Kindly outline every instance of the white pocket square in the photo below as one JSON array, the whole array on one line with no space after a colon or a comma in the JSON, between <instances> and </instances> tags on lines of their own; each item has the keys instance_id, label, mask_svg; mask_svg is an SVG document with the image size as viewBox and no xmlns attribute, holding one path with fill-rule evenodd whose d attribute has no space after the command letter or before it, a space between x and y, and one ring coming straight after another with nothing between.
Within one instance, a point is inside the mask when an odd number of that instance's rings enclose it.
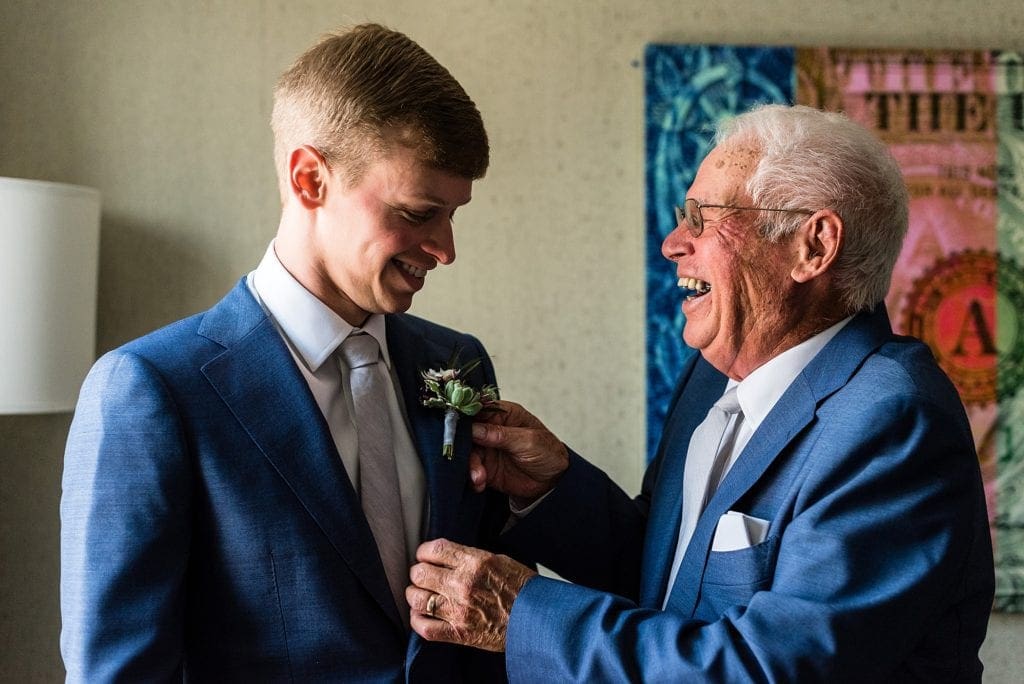
<instances>
[{"instance_id":1,"label":"white pocket square","mask_svg":"<svg viewBox=\"0 0 1024 684\"><path fill-rule=\"evenodd\" d=\"M759 544L766 538L770 522L734 511L727 511L718 521L712 545L712 551L720 552L741 550Z\"/></svg>"}]
</instances>

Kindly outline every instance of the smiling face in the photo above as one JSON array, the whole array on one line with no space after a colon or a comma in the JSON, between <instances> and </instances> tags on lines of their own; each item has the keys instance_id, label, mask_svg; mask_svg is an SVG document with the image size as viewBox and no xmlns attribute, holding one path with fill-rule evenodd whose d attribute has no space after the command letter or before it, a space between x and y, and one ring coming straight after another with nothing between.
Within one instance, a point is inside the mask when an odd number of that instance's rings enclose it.
<instances>
[{"instance_id":1,"label":"smiling face","mask_svg":"<svg viewBox=\"0 0 1024 684\"><path fill-rule=\"evenodd\" d=\"M304 286L352 325L360 325L370 313L393 313L407 311L415 294L423 287L427 273L439 264L451 264L455 258L452 222L456 209L470 201L472 181L434 168L420 161L413 149L395 144L387 155L369 164L358 181L348 184L343 170L326 171L321 164L316 182L322 185L322 196L313 203L299 194L294 201L298 204L306 202L301 229L280 230L276 247L282 263Z\"/></svg>"},{"instance_id":2,"label":"smiling face","mask_svg":"<svg viewBox=\"0 0 1024 684\"><path fill-rule=\"evenodd\" d=\"M795 316L799 317L792 296L795 283L790 275L795 263L795 250L790 240L770 243L757 237L758 212L709 208L703 210L704 230L700 237L694 238L685 226L679 226L664 240L662 254L675 263L680 284L688 292L681 308L686 318L683 339L718 370L739 380L784 349L785 332L794 328ZM736 144L727 144L714 149L702 163L687 196L705 204L752 206L752 201L745 189L746 182L756 167L759 157L756 150Z\"/></svg>"}]
</instances>

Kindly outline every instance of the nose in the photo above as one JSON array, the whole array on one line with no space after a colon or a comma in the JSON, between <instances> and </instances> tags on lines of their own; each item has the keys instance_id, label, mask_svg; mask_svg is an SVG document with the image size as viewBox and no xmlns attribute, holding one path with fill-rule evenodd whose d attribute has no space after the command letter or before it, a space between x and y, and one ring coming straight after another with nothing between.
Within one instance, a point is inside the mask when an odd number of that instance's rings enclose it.
<instances>
[{"instance_id":1,"label":"nose","mask_svg":"<svg viewBox=\"0 0 1024 684\"><path fill-rule=\"evenodd\" d=\"M692 237L689 230L678 224L673 231L664 239L661 250L663 257L673 262L693 252Z\"/></svg>"},{"instance_id":2,"label":"nose","mask_svg":"<svg viewBox=\"0 0 1024 684\"><path fill-rule=\"evenodd\" d=\"M450 265L456 257L452 224L450 219L445 218L440 220L423 242L421 248L438 262L443 265Z\"/></svg>"}]
</instances>

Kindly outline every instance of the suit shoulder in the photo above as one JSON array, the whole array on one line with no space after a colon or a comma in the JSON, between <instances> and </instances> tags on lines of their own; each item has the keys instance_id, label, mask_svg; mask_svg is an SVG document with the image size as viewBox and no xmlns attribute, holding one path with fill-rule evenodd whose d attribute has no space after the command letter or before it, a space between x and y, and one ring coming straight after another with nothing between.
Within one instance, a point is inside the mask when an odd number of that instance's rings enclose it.
<instances>
[{"instance_id":1,"label":"suit shoulder","mask_svg":"<svg viewBox=\"0 0 1024 684\"><path fill-rule=\"evenodd\" d=\"M198 362L203 362L248 333L266 319L265 314L249 293L243 279L227 295L211 308L171 323L126 343L109 353L116 355L133 354L147 360L157 367L172 366L184 363L191 366Z\"/></svg>"},{"instance_id":2,"label":"suit shoulder","mask_svg":"<svg viewBox=\"0 0 1024 684\"><path fill-rule=\"evenodd\" d=\"M895 336L883 345L874 353L868 356L856 378L872 385L874 394L911 392L931 397L937 400L953 399L959 405L959 397L952 382L941 368L927 345L913 337Z\"/></svg>"},{"instance_id":3,"label":"suit shoulder","mask_svg":"<svg viewBox=\"0 0 1024 684\"><path fill-rule=\"evenodd\" d=\"M162 360L170 356L175 357L180 356L201 339L197 333L203 314L196 314L169 324L126 343L112 350L107 354L114 356L133 355L138 356L158 364Z\"/></svg>"},{"instance_id":4,"label":"suit shoulder","mask_svg":"<svg viewBox=\"0 0 1024 684\"><path fill-rule=\"evenodd\" d=\"M886 424L890 420L904 420L909 415L930 416L946 429L954 431L961 436L969 436L970 430L965 410L959 394L952 382L939 366L928 347L914 338L895 336L866 357L849 380L833 395L840 401L828 401L822 408L822 415L830 415L834 419L839 415L849 419L874 414L879 424Z\"/></svg>"},{"instance_id":5,"label":"suit shoulder","mask_svg":"<svg viewBox=\"0 0 1024 684\"><path fill-rule=\"evenodd\" d=\"M148 367L170 382L175 382L172 378L192 377L199 368L224 351L225 345L205 334L203 328L213 310L208 310L187 317L157 329L107 352L96 363L97 367L117 361L116 365L123 367L126 363L131 366Z\"/></svg>"}]
</instances>

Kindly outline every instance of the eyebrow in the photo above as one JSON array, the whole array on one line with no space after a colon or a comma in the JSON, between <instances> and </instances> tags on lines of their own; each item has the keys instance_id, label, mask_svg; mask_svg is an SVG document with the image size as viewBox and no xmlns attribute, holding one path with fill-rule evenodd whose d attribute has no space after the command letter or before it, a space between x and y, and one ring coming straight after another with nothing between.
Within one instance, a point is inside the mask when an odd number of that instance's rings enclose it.
<instances>
[{"instance_id":1,"label":"eyebrow","mask_svg":"<svg viewBox=\"0 0 1024 684\"><path fill-rule=\"evenodd\" d=\"M738 191L734 191L724 199L720 201L709 201L706 196L688 196L684 199L694 199L701 205L713 206L738 205Z\"/></svg>"},{"instance_id":2,"label":"eyebrow","mask_svg":"<svg viewBox=\"0 0 1024 684\"><path fill-rule=\"evenodd\" d=\"M417 202L421 201L426 202L438 207L444 207L449 206L449 202L437 196L427 193L423 194L415 195L410 195L409 198L400 200L404 202ZM460 201L456 201L453 206L462 206L469 203L472 199L471 195Z\"/></svg>"}]
</instances>

